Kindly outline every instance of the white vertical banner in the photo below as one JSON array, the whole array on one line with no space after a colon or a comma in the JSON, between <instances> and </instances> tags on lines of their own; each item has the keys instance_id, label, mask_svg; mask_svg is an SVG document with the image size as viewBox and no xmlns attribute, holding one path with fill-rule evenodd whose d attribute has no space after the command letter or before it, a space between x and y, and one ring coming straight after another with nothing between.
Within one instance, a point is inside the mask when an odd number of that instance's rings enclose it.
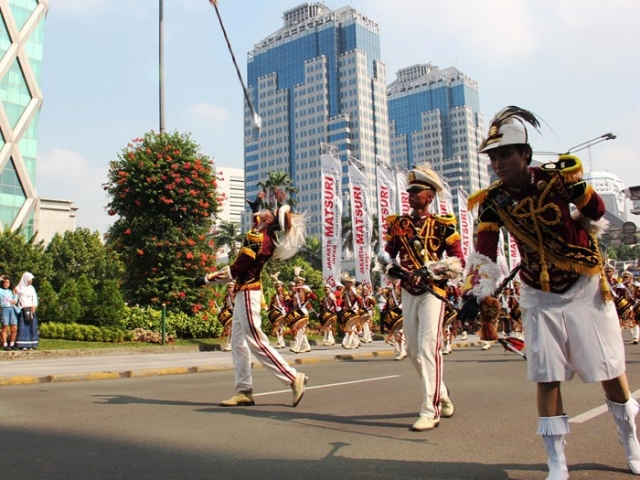
<instances>
[{"instance_id":1,"label":"white vertical banner","mask_svg":"<svg viewBox=\"0 0 640 480\"><path fill-rule=\"evenodd\" d=\"M459 230L461 237L461 243L463 255L466 259L474 250L473 239L473 218L467 207L468 203L468 194L460 187L458 187L457 195L458 201L458 214Z\"/></svg>"},{"instance_id":2,"label":"white vertical banner","mask_svg":"<svg viewBox=\"0 0 640 480\"><path fill-rule=\"evenodd\" d=\"M378 251L384 251L386 242L384 240L386 233L386 220L388 216L396 214L397 212L396 189L397 191L396 182L392 170L386 163L378 160L376 165L377 185L378 221L379 242L378 247Z\"/></svg>"},{"instance_id":3,"label":"white vertical banner","mask_svg":"<svg viewBox=\"0 0 640 480\"><path fill-rule=\"evenodd\" d=\"M514 237L507 232L508 243L509 247L508 246L509 256L509 267L511 271L520 263L521 259L520 253L516 243Z\"/></svg>"},{"instance_id":4,"label":"white vertical banner","mask_svg":"<svg viewBox=\"0 0 640 480\"><path fill-rule=\"evenodd\" d=\"M504 234L502 229L500 229L498 242L497 249L496 263L497 263L501 270L502 274L501 278L508 276L509 272L509 267L505 252L505 245Z\"/></svg>"},{"instance_id":5,"label":"white vertical banner","mask_svg":"<svg viewBox=\"0 0 640 480\"><path fill-rule=\"evenodd\" d=\"M369 197L369 183L364 173L364 167L360 161L353 157L349 157L349 164L348 168L351 200L352 226L352 231L355 265L355 281L371 284L370 268L371 262L371 252L372 220Z\"/></svg>"},{"instance_id":6,"label":"white vertical banner","mask_svg":"<svg viewBox=\"0 0 640 480\"><path fill-rule=\"evenodd\" d=\"M396 167L396 181L398 200L398 211L400 215L406 215L410 213L411 209L409 205L409 196L407 191L408 181L407 182L408 171L406 168L400 167Z\"/></svg>"},{"instance_id":7,"label":"white vertical banner","mask_svg":"<svg viewBox=\"0 0 640 480\"><path fill-rule=\"evenodd\" d=\"M322 243L322 270L324 282L334 288L339 281L341 270L341 259L342 247L341 234L342 200L341 188L342 178L342 166L338 153L337 147L326 144L321 144L321 178L322 196L321 215L322 229L321 235Z\"/></svg>"},{"instance_id":8,"label":"white vertical banner","mask_svg":"<svg viewBox=\"0 0 640 480\"><path fill-rule=\"evenodd\" d=\"M443 190L435 196L438 200L438 213L443 215L450 214L454 212L453 207L453 200L451 191L450 187L448 183L444 178L440 177L441 182L443 186Z\"/></svg>"}]
</instances>

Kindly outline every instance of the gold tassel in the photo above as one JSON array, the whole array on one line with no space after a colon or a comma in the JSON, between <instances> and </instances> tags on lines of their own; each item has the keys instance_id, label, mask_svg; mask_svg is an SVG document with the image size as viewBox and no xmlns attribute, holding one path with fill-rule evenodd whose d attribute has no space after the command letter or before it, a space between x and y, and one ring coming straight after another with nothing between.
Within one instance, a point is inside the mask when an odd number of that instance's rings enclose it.
<instances>
[{"instance_id":1,"label":"gold tassel","mask_svg":"<svg viewBox=\"0 0 640 480\"><path fill-rule=\"evenodd\" d=\"M461 238L460 234L457 232L453 234L446 239L446 244L450 246L451 245L457 241L459 241Z\"/></svg>"},{"instance_id":2,"label":"gold tassel","mask_svg":"<svg viewBox=\"0 0 640 480\"><path fill-rule=\"evenodd\" d=\"M609 284L605 276L603 275L600 279L600 283L601 293L602 299L605 303L609 301L613 301L613 295L610 288Z\"/></svg>"},{"instance_id":3,"label":"gold tassel","mask_svg":"<svg viewBox=\"0 0 640 480\"><path fill-rule=\"evenodd\" d=\"M542 270L540 275L540 279L542 290L545 292L550 292L550 279L547 267L546 265L542 265Z\"/></svg>"}]
</instances>

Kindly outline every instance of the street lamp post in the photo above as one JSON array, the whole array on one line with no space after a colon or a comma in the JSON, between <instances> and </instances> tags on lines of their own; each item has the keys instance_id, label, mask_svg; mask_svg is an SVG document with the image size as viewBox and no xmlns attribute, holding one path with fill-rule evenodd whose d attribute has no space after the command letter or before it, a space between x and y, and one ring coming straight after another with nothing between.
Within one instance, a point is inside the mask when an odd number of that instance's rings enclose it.
<instances>
[{"instance_id":1,"label":"street lamp post","mask_svg":"<svg viewBox=\"0 0 640 480\"><path fill-rule=\"evenodd\" d=\"M165 112L164 75L164 34L163 36L164 27L163 23L164 19L164 0L159 0L159 122L160 134L165 133Z\"/></svg>"}]
</instances>

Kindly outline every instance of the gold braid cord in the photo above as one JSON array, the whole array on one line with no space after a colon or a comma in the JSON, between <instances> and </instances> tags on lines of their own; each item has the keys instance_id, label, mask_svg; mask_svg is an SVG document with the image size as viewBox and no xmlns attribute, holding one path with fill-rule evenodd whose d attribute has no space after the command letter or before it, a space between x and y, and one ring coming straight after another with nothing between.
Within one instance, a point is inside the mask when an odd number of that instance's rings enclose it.
<instances>
[{"instance_id":1,"label":"gold braid cord","mask_svg":"<svg viewBox=\"0 0 640 480\"><path fill-rule=\"evenodd\" d=\"M513 206L508 206L504 209L499 208L495 199L489 196L491 202L507 229L523 243L537 252L540 258L541 267L540 280L542 290L546 292L550 291L548 267L549 262L558 268L562 270L590 276L599 274L603 275L602 259L600 254L596 237L589 233L590 247L583 247L569 244L551 228L563 222L562 214L558 206L548 199L554 187L562 190L562 185L557 185L562 178L558 175L553 175L537 200L532 197L526 197ZM602 291L605 301L610 297L610 293L608 289ZM495 184L489 189L502 191L501 184Z\"/></svg>"}]
</instances>

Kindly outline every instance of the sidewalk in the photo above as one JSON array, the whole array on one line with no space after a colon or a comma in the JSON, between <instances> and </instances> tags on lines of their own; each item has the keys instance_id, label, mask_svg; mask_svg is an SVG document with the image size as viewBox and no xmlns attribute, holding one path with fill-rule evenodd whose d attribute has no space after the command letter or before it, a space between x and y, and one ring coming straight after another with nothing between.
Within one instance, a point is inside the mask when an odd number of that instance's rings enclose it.
<instances>
[{"instance_id":1,"label":"sidewalk","mask_svg":"<svg viewBox=\"0 0 640 480\"><path fill-rule=\"evenodd\" d=\"M76 381L128 378L233 370L231 353L219 351L200 351L197 346L181 347L166 347L109 349L89 350L23 351L0 352L0 386ZM286 349L279 350L286 361L294 365L312 363L381 357L395 357L393 347L382 340L375 340L369 344L363 344L356 350L344 350L340 344L327 347L312 344L312 351L304 354L295 354ZM482 345L476 335L470 335L466 341L456 340L452 343L453 349L473 347ZM253 368L263 368L260 363L254 361Z\"/></svg>"}]
</instances>

